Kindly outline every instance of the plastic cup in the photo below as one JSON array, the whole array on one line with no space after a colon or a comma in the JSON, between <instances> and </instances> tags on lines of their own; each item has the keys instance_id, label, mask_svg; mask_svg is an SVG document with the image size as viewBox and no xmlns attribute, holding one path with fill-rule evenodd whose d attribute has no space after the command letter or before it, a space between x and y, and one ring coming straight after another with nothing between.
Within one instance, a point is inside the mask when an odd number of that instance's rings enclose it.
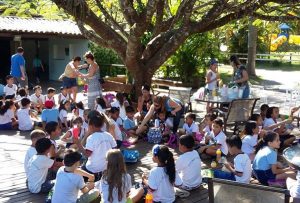
<instances>
[{"instance_id":1,"label":"plastic cup","mask_svg":"<svg viewBox=\"0 0 300 203\"><path fill-rule=\"evenodd\" d=\"M74 126L73 129L73 137L76 139L78 139L79 135L79 128L76 126Z\"/></svg>"}]
</instances>

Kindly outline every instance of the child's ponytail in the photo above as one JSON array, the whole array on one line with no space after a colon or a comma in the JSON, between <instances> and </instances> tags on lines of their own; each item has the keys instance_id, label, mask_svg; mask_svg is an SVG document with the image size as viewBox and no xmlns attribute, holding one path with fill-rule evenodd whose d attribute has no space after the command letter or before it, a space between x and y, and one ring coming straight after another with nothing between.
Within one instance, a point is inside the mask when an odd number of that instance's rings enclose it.
<instances>
[{"instance_id":1,"label":"child's ponytail","mask_svg":"<svg viewBox=\"0 0 300 203\"><path fill-rule=\"evenodd\" d=\"M277 133L270 131L269 131L264 138L260 139L256 147L256 149L255 153L257 153L259 150L268 145L268 142L273 142L278 135Z\"/></svg>"},{"instance_id":2,"label":"child's ponytail","mask_svg":"<svg viewBox=\"0 0 300 203\"><path fill-rule=\"evenodd\" d=\"M153 148L153 155L158 157L159 162L164 166L165 166L166 170L165 171L168 176L169 176L169 180L171 184L174 184L175 180L176 172L175 168L175 164L172 152L170 152L168 147L161 145L155 145Z\"/></svg>"}]
</instances>

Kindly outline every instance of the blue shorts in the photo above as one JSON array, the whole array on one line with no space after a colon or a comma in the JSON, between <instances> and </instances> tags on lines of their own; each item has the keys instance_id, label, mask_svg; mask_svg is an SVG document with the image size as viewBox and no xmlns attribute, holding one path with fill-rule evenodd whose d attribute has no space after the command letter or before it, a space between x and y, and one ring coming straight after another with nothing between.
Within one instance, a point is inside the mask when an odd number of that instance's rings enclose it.
<instances>
[{"instance_id":1,"label":"blue shorts","mask_svg":"<svg viewBox=\"0 0 300 203\"><path fill-rule=\"evenodd\" d=\"M12 130L12 123L10 122L11 123L1 124L0 125L0 130Z\"/></svg>"},{"instance_id":2,"label":"blue shorts","mask_svg":"<svg viewBox=\"0 0 300 203\"><path fill-rule=\"evenodd\" d=\"M70 88L79 86L77 84L77 82L76 78L73 78L63 77L62 81L63 79L63 87Z\"/></svg>"},{"instance_id":3,"label":"blue shorts","mask_svg":"<svg viewBox=\"0 0 300 203\"><path fill-rule=\"evenodd\" d=\"M265 170L256 170L254 169L253 171L256 177L259 181L260 183L264 185L268 185L268 180L272 180L276 179L276 175L273 173L271 169Z\"/></svg>"}]
</instances>

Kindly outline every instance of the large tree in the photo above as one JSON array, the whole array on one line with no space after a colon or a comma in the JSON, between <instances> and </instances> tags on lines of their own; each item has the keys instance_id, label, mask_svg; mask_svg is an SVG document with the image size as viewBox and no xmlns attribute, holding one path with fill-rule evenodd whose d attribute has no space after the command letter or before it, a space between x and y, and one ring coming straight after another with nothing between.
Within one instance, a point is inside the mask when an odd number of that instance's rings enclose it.
<instances>
[{"instance_id":1,"label":"large tree","mask_svg":"<svg viewBox=\"0 0 300 203\"><path fill-rule=\"evenodd\" d=\"M134 76L136 88L145 83L151 84L151 79L156 70L181 46L188 37L196 33L203 33L215 29L233 21L249 16L259 19L270 20L282 20L299 18L291 13L293 11L298 12L300 5L299 0L118 0L52 0L59 8L63 8L67 13L73 16L84 36L98 45L112 49L117 53L124 63L128 70ZM280 16L274 14L279 11L282 12Z\"/></svg>"}]
</instances>

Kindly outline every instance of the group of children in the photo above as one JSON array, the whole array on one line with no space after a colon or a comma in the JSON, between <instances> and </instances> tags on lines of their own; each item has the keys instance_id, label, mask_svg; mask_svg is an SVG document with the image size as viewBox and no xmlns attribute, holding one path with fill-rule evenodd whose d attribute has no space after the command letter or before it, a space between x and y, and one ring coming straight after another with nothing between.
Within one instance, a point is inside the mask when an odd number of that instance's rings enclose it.
<instances>
[{"instance_id":1,"label":"group of children","mask_svg":"<svg viewBox=\"0 0 300 203\"><path fill-rule=\"evenodd\" d=\"M53 188L52 202L63 202L67 199L74 203L79 197L81 202L88 202L101 196L103 202L126 202L129 197L134 203L147 193L152 193L154 202L173 202L175 199L174 186L186 190L191 190L199 187L202 181L200 156L218 157L218 153L225 158L229 154L234 156L233 163L222 160L227 171L214 170L214 176L245 183L249 183L253 172L261 184L268 185L271 180L292 178L296 178L295 170L291 168L285 168L277 160L277 150L292 144L296 137L290 135L286 124L292 122L290 118L283 120L279 122L279 108L262 105L261 114L253 114L246 124L241 136L234 135L228 138L222 130L223 126L223 120L210 113L205 116L203 126L197 124L195 114L190 113L186 114L183 128L179 130L179 149L182 154L175 162L172 152L165 145L155 145L152 150L153 160L157 167L152 168L149 174L142 174L142 186L136 189L132 188L131 177L127 172L122 153L118 148L135 143L142 137L135 132L138 124L135 119L135 110L126 99L122 93L117 93L115 100L111 103L104 97L97 97L95 104L95 110L85 109L83 103L74 101L63 86L58 97L58 106L54 98L56 92L55 88L48 88L46 95L42 95L42 90L40 86L36 86L32 95L28 96L27 91L21 87L18 91L13 82L13 77L7 76L7 85L5 89L5 98L1 101L0 116L0 130L17 129L27 131L32 130L31 135L32 145L28 150L25 157L24 165L26 173L28 189L33 193L48 192ZM152 127L160 129L163 136L169 137L173 122L168 119L165 113L158 111ZM36 124L41 130L33 130ZM289 187L296 188L293 194L297 194L297 187ZM299 109L293 108L291 114ZM58 144L57 139L60 139L62 144ZM42 119L37 118L39 113ZM80 190L82 195L78 196Z\"/></svg>"}]
</instances>

